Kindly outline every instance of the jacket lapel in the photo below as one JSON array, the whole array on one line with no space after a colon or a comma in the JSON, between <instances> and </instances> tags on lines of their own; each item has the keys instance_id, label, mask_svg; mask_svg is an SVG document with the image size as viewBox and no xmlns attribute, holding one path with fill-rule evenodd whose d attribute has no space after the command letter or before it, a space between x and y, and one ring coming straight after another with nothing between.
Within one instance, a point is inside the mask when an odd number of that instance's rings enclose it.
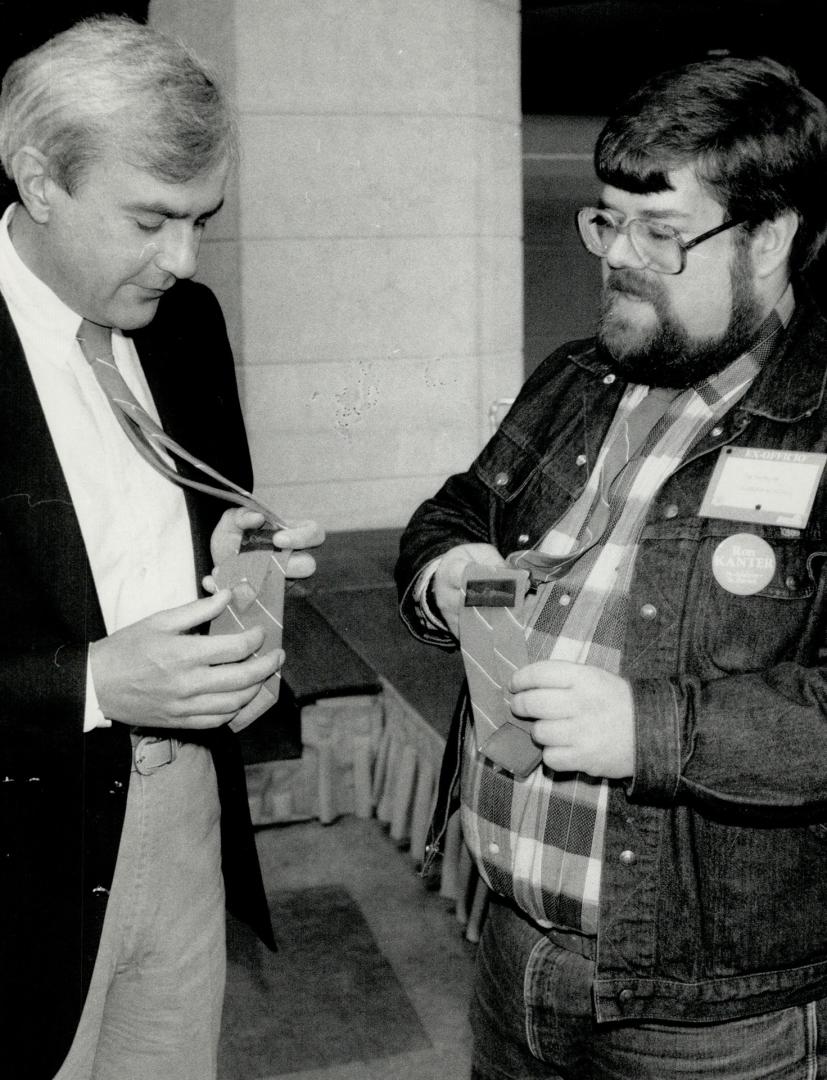
<instances>
[{"instance_id":1,"label":"jacket lapel","mask_svg":"<svg viewBox=\"0 0 827 1080\"><path fill-rule=\"evenodd\" d=\"M86 639L103 634L104 626L79 525L64 476L21 345L4 301L0 298L0 520L10 553L20 562L19 571L31 577L41 597L52 605L66 627Z\"/></svg>"}]
</instances>

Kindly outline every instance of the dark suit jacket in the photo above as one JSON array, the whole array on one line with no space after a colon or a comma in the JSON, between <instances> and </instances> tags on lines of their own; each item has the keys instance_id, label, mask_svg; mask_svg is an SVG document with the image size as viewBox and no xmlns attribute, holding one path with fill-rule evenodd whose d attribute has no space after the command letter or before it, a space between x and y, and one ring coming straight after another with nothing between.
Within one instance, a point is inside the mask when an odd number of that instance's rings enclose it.
<instances>
[{"instance_id":1,"label":"dark suit jacket","mask_svg":"<svg viewBox=\"0 0 827 1080\"><path fill-rule=\"evenodd\" d=\"M123 821L131 758L128 728L120 724L85 735L82 731L87 645L106 633L85 548L65 480L12 322L0 298L0 594L3 603L0 638L0 1050L3 1068L20 1061L28 1080L51 1079L68 1049L82 1008L96 954ZM218 303L206 287L180 282L165 296L151 325L133 336L165 429L190 451L248 489L253 483L229 343ZM225 728L204 735L213 753L222 804L223 864L228 906L272 945L272 935L248 812L242 763L234 734ZM198 582L211 568L207 541L226 503L187 490Z\"/></svg>"}]
</instances>

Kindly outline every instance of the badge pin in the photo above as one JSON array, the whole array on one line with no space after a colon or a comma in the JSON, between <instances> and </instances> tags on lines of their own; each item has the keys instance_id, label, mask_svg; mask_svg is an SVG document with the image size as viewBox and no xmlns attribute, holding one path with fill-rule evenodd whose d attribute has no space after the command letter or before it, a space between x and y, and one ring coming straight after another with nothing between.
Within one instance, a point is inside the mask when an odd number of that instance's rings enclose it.
<instances>
[{"instance_id":1,"label":"badge pin","mask_svg":"<svg viewBox=\"0 0 827 1080\"><path fill-rule=\"evenodd\" d=\"M742 596L752 595L759 592L769 584L775 574L776 560L774 552L769 543L757 536L747 533L741 533L729 537L720 542L713 553L712 562L713 575L721 587L732 594Z\"/></svg>"}]
</instances>

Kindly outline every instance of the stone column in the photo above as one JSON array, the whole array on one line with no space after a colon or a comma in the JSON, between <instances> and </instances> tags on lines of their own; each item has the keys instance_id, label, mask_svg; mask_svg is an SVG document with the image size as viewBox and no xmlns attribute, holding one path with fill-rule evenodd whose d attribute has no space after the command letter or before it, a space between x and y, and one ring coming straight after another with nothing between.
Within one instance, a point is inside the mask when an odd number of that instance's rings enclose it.
<instances>
[{"instance_id":1,"label":"stone column","mask_svg":"<svg viewBox=\"0 0 827 1080\"><path fill-rule=\"evenodd\" d=\"M522 379L522 254L518 2L512 0L253 0L152 0L149 19L162 28L174 30L222 69L239 111L242 154L236 189L206 243L201 276L215 288L227 312L239 364L259 495L287 517L316 517L332 530L400 525L446 475L467 465L489 434L489 408L494 399L513 395Z\"/></svg>"}]
</instances>

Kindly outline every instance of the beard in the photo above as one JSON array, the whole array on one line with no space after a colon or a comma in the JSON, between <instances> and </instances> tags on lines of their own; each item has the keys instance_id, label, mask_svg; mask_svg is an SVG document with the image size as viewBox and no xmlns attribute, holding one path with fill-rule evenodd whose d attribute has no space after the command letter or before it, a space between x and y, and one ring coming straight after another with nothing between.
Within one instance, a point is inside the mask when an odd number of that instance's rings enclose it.
<instances>
[{"instance_id":1,"label":"beard","mask_svg":"<svg viewBox=\"0 0 827 1080\"><path fill-rule=\"evenodd\" d=\"M674 315L666 292L658 278L635 270L611 270L604 284L602 307L597 339L610 355L613 370L626 381L657 387L684 389L720 372L750 347L765 316L758 301L752 281L750 255L747 249L736 248L730 274L732 298L732 308L729 322L722 334L706 337L692 337ZM657 323L649 330L637 330L613 310L613 293L627 294L648 301L654 308Z\"/></svg>"}]
</instances>

